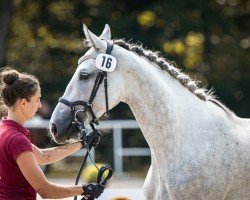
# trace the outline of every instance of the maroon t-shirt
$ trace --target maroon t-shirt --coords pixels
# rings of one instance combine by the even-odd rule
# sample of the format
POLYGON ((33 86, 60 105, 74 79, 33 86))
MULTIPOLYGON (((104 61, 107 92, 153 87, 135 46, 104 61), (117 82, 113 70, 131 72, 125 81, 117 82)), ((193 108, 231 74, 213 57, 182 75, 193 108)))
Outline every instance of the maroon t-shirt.
POLYGON ((0 200, 36 200, 36 192, 28 182, 23 175, 16 162, 17 157, 22 153, 26 151, 32 151, 32 147, 30 139, 30 132, 21 125, 14 121, 7 119, 3 118, 0 124, 0 200))

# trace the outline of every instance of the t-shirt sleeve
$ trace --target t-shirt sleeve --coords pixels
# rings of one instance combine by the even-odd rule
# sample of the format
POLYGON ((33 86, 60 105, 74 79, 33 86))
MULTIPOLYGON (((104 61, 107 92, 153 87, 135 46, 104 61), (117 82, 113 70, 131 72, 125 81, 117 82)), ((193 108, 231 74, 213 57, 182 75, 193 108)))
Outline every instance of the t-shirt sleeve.
POLYGON ((9 144, 9 151, 12 158, 16 161, 17 157, 22 153, 26 151, 33 151, 32 148, 31 142, 23 135, 20 134, 19 136, 19 134, 17 135, 11 139, 10 143, 9 144))

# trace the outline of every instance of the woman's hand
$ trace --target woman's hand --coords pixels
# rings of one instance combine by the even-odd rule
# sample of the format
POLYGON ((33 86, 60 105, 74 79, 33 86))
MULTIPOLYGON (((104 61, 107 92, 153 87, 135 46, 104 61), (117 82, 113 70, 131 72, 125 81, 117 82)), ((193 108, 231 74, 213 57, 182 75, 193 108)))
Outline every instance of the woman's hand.
POLYGON ((99 183, 89 183, 91 184, 86 184, 82 186, 83 190, 83 194, 82 195, 86 196, 86 197, 94 199, 94 198, 98 198, 103 192, 103 191, 105 188, 105 186, 99 183))
POLYGON ((100 141, 101 135, 101 133, 97 130, 95 130, 88 135, 87 136, 87 141, 84 141, 83 137, 79 138, 81 139, 80 142, 82 143, 82 147, 85 147, 85 142, 87 142, 87 145, 90 147, 96 147, 100 141))

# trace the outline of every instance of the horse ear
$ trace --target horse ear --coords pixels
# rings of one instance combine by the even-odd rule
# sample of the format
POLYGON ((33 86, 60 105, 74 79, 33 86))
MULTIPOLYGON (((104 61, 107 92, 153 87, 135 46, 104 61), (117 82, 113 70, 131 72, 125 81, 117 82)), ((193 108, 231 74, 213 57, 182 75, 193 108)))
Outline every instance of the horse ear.
POLYGON ((87 40, 91 43, 91 46, 92 44, 94 48, 98 50, 102 50, 105 51, 107 47, 107 44, 97 36, 90 31, 88 29, 86 25, 84 23, 83 26, 83 30, 87 40))
POLYGON ((106 24, 102 33, 100 36, 101 39, 110 40, 111 40, 111 33, 110 26, 107 24, 106 24))

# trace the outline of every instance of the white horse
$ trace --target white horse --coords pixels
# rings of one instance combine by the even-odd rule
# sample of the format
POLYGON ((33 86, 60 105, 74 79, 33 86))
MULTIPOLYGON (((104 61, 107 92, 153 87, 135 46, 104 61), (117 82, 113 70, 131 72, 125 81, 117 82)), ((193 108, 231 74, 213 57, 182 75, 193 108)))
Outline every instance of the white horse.
MULTIPOLYGON (((151 200, 186 199, 191 200, 208 200, 215 199, 250 200, 250 119, 242 119, 238 117, 204 89, 198 87, 195 81, 175 67, 171 63, 160 57, 156 53, 144 49, 140 46, 127 43, 122 40, 114 40, 114 45, 110 55, 117 59, 117 65, 113 72, 107 72, 108 88, 108 100, 109 108, 114 108, 120 101, 128 104, 134 115, 151 150, 151 164, 143 188, 146 199, 151 200)), ((69 101, 83 100, 88 101, 98 72, 101 71, 95 65, 96 57, 101 53, 105 53, 107 48, 107 41, 111 40, 110 27, 106 25, 100 38, 89 31, 84 24, 84 31, 86 38, 86 43, 90 48, 84 56, 79 59, 78 66, 62 97, 69 101)), ((56 142, 64 142, 72 136, 74 131, 69 128, 72 113, 69 107, 60 102, 56 107, 51 118, 50 129, 56 142)), ((93 111, 97 118, 105 113, 105 91, 102 83, 93 101, 93 111)), ((81 106, 75 106, 76 111, 81 106)))

